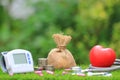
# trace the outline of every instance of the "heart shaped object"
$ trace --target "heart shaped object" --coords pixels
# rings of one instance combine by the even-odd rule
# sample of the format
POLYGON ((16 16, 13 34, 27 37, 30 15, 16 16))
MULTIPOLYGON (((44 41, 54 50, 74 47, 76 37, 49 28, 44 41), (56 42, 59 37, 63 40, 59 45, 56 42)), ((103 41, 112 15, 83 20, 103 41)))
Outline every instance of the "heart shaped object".
POLYGON ((103 48, 102 46, 98 45, 95 46, 91 49, 89 54, 90 62, 92 65, 92 66, 99 67, 110 67, 114 62, 116 58, 116 56, 115 51, 111 48, 103 48))

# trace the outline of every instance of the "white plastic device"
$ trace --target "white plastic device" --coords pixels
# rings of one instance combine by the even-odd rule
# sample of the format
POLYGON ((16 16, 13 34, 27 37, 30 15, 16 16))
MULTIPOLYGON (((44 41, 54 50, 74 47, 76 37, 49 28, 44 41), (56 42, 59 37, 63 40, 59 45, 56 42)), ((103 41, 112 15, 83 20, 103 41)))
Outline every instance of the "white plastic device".
POLYGON ((8 52, 2 52, 1 55, 2 53, 1 64, 0 62, 3 71, 6 72, 10 73, 8 74, 20 73, 33 72, 34 71, 33 62, 32 56, 30 52, 26 50, 20 49, 16 49, 8 52))

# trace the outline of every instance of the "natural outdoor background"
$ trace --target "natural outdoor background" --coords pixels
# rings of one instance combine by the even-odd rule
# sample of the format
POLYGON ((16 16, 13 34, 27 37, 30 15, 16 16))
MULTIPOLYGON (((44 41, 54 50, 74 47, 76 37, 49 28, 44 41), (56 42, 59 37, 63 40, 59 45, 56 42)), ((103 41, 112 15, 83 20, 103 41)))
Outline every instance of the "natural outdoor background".
POLYGON ((117 56, 117 58, 120 58, 120 0, 0 0, 0 52, 5 51, 14 50, 12 49, 20 48, 28 50, 32 53, 35 64, 37 64, 37 62, 38 58, 47 57, 47 56, 51 49, 56 47, 56 45, 52 37, 52 34, 57 33, 61 33, 69 35, 73 36, 71 41, 68 45, 67 47, 71 52, 73 55, 75 59, 77 64, 85 64, 89 63, 89 52, 92 47, 98 44, 103 46, 105 47, 109 47, 113 48, 116 52, 117 56))

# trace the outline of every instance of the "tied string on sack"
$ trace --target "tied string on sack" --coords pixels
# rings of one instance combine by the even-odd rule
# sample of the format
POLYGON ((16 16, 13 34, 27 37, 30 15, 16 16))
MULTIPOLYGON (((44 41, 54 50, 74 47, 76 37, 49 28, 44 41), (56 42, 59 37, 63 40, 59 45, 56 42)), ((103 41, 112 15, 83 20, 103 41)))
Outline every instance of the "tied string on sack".
POLYGON ((58 52, 62 52, 60 51, 66 49, 66 46, 70 41, 72 39, 71 36, 64 35, 60 34, 54 34, 53 36, 54 40, 57 45, 58 50, 59 48, 58 52))

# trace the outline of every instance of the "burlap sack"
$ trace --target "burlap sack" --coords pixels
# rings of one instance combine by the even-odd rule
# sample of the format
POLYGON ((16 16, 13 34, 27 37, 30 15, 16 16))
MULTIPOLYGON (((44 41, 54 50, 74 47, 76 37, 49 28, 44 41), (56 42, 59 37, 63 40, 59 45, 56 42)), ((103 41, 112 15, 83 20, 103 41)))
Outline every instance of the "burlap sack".
POLYGON ((69 43, 71 39, 71 36, 68 36, 60 34, 54 34, 53 36, 55 43, 56 41, 57 47, 57 48, 52 49, 48 55, 47 60, 48 58, 48 65, 52 65, 56 68, 58 69, 63 68, 70 68, 74 66, 76 66, 76 65, 75 61, 70 51, 67 49, 66 48, 67 43, 69 43))

